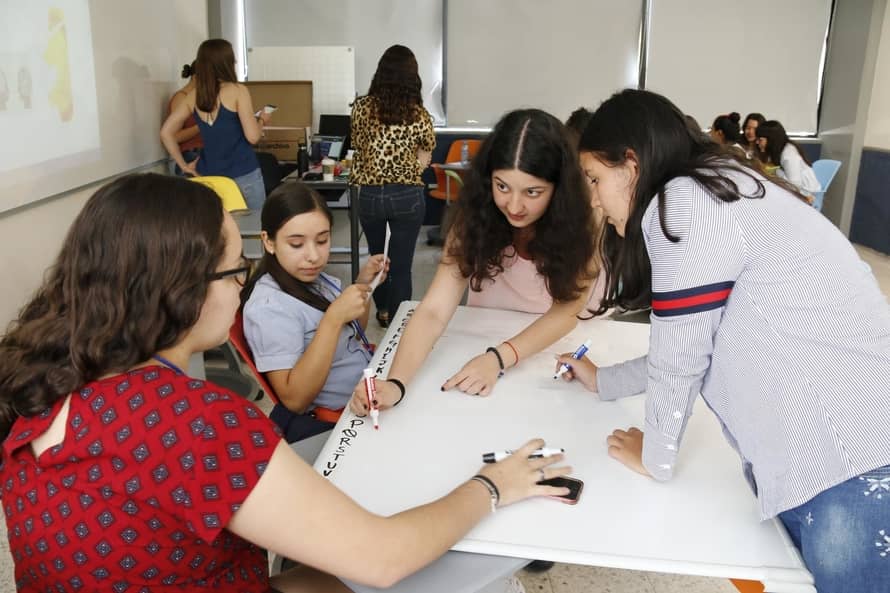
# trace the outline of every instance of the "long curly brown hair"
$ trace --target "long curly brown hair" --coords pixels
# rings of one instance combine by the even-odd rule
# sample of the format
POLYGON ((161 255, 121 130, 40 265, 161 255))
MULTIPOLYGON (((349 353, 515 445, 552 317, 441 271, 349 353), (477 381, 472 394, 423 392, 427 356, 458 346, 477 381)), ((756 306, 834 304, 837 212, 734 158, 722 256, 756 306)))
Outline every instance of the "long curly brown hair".
POLYGON ((409 48, 401 45, 393 45, 386 50, 380 59, 375 73, 368 91, 368 96, 375 98, 377 116, 381 123, 388 125, 410 124, 416 121, 423 106, 421 91, 422 85, 415 56, 409 48))
POLYGON ((504 271, 504 249, 513 245, 515 230, 494 202, 491 177, 494 170, 516 169, 554 184, 554 191, 546 211, 534 224, 534 235, 526 247, 539 273, 545 280, 549 295, 557 302, 568 302, 578 298, 595 273, 591 268, 596 234, 589 197, 579 165, 577 153, 562 123, 550 114, 536 109, 512 111, 503 117, 483 143, 473 160, 455 208, 448 255, 456 261, 463 276, 469 278, 471 290, 480 291, 485 280, 493 278, 504 271))
POLYGON ((107 374, 123 372, 146 360, 159 351, 171 347, 197 322, 212 274, 221 259, 226 244, 222 233, 223 213, 220 200, 210 188, 181 178, 156 174, 139 174, 122 177, 96 191, 72 224, 59 255, 34 297, 21 311, 0 342, 0 441, 7 436, 16 417, 37 415, 82 386, 107 374))

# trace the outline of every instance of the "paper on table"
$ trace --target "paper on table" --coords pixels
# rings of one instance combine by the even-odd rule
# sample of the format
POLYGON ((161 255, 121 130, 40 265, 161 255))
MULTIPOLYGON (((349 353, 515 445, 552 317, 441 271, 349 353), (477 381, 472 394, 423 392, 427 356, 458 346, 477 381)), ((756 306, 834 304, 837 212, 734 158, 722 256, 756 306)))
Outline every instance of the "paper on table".
MULTIPOLYGON (((384 258, 384 264, 388 258, 388 252, 391 235, 391 231, 388 221, 386 227, 384 250, 383 254, 384 258)), ((375 277, 374 277, 369 285, 372 293, 382 281, 384 274, 384 268, 379 271, 375 277)), ((370 292, 367 298, 370 299, 371 295, 370 292)))

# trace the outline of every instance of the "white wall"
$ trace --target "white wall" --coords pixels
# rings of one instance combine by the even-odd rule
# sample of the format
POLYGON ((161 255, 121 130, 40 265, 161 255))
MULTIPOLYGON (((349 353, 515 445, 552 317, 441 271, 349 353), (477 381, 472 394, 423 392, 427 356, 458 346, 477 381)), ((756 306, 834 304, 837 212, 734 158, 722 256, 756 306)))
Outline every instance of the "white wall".
MULTIPOLYGON (((61 248, 69 227, 89 197, 105 183, 99 182, 62 195, 7 212, 0 216, 0 236, 2 240, 0 255, 0 335, 5 333, 8 323, 14 319, 21 308, 41 284, 45 271, 54 261, 61 248)), ((166 164, 145 171, 167 172, 166 164)))
POLYGON ((884 17, 872 91, 865 136, 864 146, 874 148, 890 150, 890 10, 886 10, 884 17))
MULTIPOLYGON (((70 225, 89 197, 102 185, 111 178, 73 189, 27 205, 0 213, 0 335, 4 334, 9 323, 41 284, 45 271, 54 261, 62 245, 70 225)), ((190 0, 177 7, 176 18, 182 19, 181 25, 193 25, 196 31, 202 29, 206 37, 208 16, 206 0, 190 0)), ((145 137, 139 140, 149 145, 159 145, 157 130, 145 130, 145 137)), ((144 171, 166 172, 168 166, 164 163, 147 166, 144 171)), ((160 113, 166 110, 166 97, 161 104, 151 106, 160 113)), ((178 65, 187 61, 178 52, 174 62, 178 73, 178 65)), ((114 177, 128 171, 122 169, 110 172, 114 177)), ((22 142, 42 140, 38 138, 26 139, 22 142)), ((188 50, 195 52, 196 46, 188 50)))

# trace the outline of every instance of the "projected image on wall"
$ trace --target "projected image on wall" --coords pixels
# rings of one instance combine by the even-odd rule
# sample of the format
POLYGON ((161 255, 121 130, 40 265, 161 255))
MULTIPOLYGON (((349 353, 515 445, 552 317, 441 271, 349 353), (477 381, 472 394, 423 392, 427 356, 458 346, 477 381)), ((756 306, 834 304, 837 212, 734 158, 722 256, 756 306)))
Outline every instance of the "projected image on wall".
POLYGON ((5 35, 0 37, 0 128, 2 135, 0 146, 0 172, 8 185, 24 177, 31 177, 40 169, 47 166, 63 169, 99 158, 100 138, 89 6, 88 0, 64 1, 31 0, 25 3, 0 0, 0 17, 7 26, 5 35))

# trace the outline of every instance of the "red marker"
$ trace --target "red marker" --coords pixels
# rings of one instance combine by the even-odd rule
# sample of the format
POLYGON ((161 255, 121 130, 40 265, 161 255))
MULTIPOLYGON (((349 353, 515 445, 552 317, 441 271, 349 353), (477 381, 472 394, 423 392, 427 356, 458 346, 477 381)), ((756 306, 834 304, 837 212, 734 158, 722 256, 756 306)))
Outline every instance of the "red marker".
POLYGON ((376 379, 373 370, 370 368, 365 368, 363 372, 370 413, 375 431, 379 429, 379 408, 375 402, 377 398, 376 387, 376 379))

